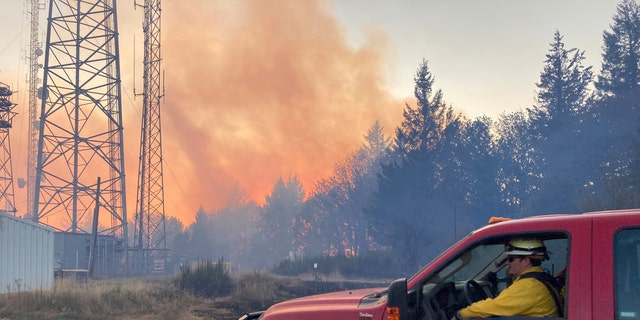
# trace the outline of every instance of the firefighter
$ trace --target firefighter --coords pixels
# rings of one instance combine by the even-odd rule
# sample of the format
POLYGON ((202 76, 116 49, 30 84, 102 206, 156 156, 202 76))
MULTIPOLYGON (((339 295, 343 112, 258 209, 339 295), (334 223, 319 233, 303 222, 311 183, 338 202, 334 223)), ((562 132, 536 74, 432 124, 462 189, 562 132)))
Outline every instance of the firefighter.
POLYGON ((516 279, 496 297, 478 301, 460 310, 453 316, 452 320, 471 318, 485 318, 493 316, 505 316, 552 317, 562 316, 563 309, 558 292, 558 285, 553 277, 544 272, 541 266, 542 261, 548 259, 546 247, 541 240, 533 238, 513 238, 505 246, 507 273, 516 279))

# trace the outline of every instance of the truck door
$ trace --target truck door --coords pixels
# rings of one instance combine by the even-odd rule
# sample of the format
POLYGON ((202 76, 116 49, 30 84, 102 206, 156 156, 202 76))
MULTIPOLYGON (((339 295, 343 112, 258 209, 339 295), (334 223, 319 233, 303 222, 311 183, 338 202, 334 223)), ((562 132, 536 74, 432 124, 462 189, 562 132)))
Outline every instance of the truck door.
POLYGON ((593 300, 590 304, 593 310, 593 319, 640 319, 640 215, 622 215, 618 217, 609 219, 594 219, 592 248, 593 258, 593 300))
POLYGON ((570 232, 570 240, 569 261, 567 267, 568 272, 565 282, 565 318, 570 319, 597 319, 592 317, 592 284, 591 280, 592 274, 592 230, 593 228, 591 219, 574 219, 570 224, 558 226, 570 232))

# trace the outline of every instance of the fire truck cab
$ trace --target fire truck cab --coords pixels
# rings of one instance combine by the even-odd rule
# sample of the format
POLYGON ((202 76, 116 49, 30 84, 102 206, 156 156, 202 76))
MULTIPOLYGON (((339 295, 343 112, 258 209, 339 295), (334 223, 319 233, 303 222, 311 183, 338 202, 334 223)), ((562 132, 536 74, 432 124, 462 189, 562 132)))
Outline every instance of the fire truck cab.
MULTIPOLYGON (((245 314, 241 319, 259 318, 265 320, 297 319, 410 320, 449 320, 460 309, 476 301, 496 296, 511 283, 511 278, 506 274, 504 246, 510 238, 517 236, 532 236, 543 240, 550 258, 542 263, 543 270, 563 280, 561 308, 563 316, 553 319, 636 319, 640 320, 640 209, 571 214, 547 215, 508 220, 503 219, 474 231, 459 241, 410 278, 395 280, 388 288, 366 289, 325 294, 295 299, 277 304, 264 311, 245 314)), ((525 319, 522 317, 500 317, 500 319, 525 319)))

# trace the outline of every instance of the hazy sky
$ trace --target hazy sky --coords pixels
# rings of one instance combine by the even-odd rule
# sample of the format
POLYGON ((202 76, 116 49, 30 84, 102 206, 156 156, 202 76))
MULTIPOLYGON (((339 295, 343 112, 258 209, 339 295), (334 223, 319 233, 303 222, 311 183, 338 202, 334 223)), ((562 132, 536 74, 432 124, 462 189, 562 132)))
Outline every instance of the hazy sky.
POLYGON ((472 116, 487 115, 496 116, 503 112, 530 106, 533 102, 535 87, 556 29, 562 34, 567 48, 577 48, 585 51, 586 65, 593 65, 595 73, 600 71, 603 31, 608 29, 620 1, 610 0, 585 1, 581 0, 448 0, 437 1, 333 0, 330 10, 346 29, 349 42, 358 43, 362 40, 363 30, 377 30, 388 34, 389 38, 387 67, 390 91, 399 96, 412 93, 413 85, 412 80, 421 58, 427 59, 435 79, 435 87, 443 90, 446 100, 459 110, 463 110, 472 116))
MULTIPOLYGON (((168 214, 180 216, 188 223, 197 208, 213 209, 222 207, 232 184, 240 184, 254 201, 262 202, 278 178, 297 174, 309 194, 318 178, 330 173, 335 163, 360 147, 364 134, 377 119, 389 134, 398 125, 405 102, 413 103, 413 76, 423 58, 427 60, 435 79, 435 88, 443 90, 445 100, 469 116, 489 115, 495 117, 504 112, 532 106, 537 82, 555 30, 560 30, 567 48, 584 49, 588 64, 599 73, 603 30, 608 30, 619 1, 549 0, 528 1, 512 0, 435 1, 381 0, 269 0, 164 0, 162 6, 162 44, 166 94, 162 112, 165 171, 165 197, 168 214)), ((29 22, 24 1, 0 0, 0 28, 3 38, 0 42, 0 80, 18 91, 14 101, 19 104, 11 135, 15 178, 25 176, 27 117, 25 108, 29 22)), ((120 31, 127 182, 129 204, 134 204, 139 140, 141 99, 134 99, 133 86, 141 91, 142 9, 133 10, 133 1, 118 1, 118 20, 120 31)), ((42 40, 47 26, 44 21, 41 26, 42 40)), ((43 22, 48 11, 40 11, 43 22)))

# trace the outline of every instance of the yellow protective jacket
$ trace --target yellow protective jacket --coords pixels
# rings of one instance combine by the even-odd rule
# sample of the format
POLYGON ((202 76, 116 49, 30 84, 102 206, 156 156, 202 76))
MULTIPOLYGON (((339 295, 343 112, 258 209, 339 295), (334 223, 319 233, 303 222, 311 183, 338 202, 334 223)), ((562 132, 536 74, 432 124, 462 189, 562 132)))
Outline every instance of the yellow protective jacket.
MULTIPOLYGON (((486 318, 492 316, 522 316, 539 317, 548 316, 557 317, 558 315, 554 300, 548 288, 541 282, 533 278, 527 278, 521 279, 519 275, 515 281, 495 298, 488 298, 484 300, 476 302, 458 312, 461 318, 471 318, 475 317, 486 318)), ((542 268, 538 266, 527 269, 521 274, 532 272, 543 272, 542 268)))

